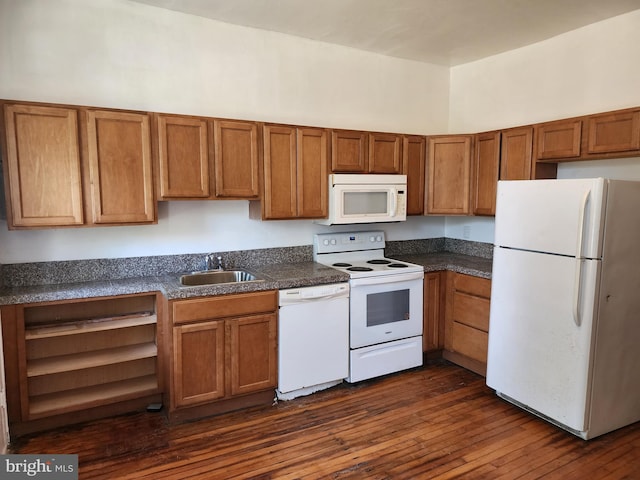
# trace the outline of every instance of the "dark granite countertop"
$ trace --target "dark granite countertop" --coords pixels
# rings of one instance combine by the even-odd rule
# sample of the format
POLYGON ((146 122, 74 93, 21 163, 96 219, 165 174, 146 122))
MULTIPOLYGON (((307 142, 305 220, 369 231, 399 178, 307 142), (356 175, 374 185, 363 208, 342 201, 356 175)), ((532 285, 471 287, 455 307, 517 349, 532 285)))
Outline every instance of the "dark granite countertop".
POLYGON ((492 259, 456 253, 444 252, 438 253, 402 255, 393 256, 393 258, 424 266, 425 272, 430 272, 443 270, 447 270, 484 278, 491 278, 492 259))
MULTIPOLYGON (((246 269, 256 274, 262 281, 187 287, 182 287, 179 282, 180 273, 163 273, 159 267, 152 265, 152 274, 97 280, 101 275, 81 281, 38 285, 20 285, 0 287, 0 305, 20 304, 155 292, 163 294, 168 300, 256 291, 273 290, 342 282, 348 281, 349 276, 335 269, 310 261, 299 261, 297 256, 281 257, 278 262, 262 264, 246 261, 246 269)), ((389 252, 389 257, 417 264, 424 266, 425 272, 448 270, 490 279, 492 260, 485 257, 445 251, 429 253, 415 252, 410 250, 389 252)), ((60 275, 60 270, 51 269, 45 264, 36 266, 28 265, 26 271, 37 268, 38 275, 34 278, 41 278, 44 271, 51 276, 60 275)), ((93 269, 96 265, 102 265, 103 261, 92 262, 80 270, 84 271, 93 269)), ((71 265, 61 272, 74 272, 80 268, 74 263, 68 261, 71 265)), ((118 272, 105 271, 105 275, 117 275, 118 272)), ((143 264, 148 265, 151 261, 147 259, 143 264)), ((310 252, 305 252, 307 259, 310 252)), ((16 275, 21 280, 22 276, 16 275)))
POLYGON ((168 300, 266 290, 276 290, 304 286, 344 282, 348 281, 349 276, 332 268, 312 262, 303 262, 299 263, 264 265, 249 269, 262 281, 187 287, 180 286, 180 274, 171 274, 155 276, 60 284, 11 287, 0 288, 0 305, 43 302, 152 292, 157 291, 163 294, 168 300))

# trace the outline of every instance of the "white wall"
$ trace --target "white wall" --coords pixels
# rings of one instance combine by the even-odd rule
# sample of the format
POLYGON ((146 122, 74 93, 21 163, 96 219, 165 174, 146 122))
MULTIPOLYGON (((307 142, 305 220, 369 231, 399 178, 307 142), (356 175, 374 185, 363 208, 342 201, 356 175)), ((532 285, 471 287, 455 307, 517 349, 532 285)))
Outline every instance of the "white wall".
MULTIPOLYGON (((594 24, 533 45, 451 68, 449 130, 453 133, 474 133, 636 106, 640 104, 640 24, 640 10, 594 24)), ((566 163, 559 166, 558 178, 574 178, 594 176, 608 176, 614 178, 640 179, 640 163, 636 161, 566 163)), ((464 226, 470 226, 472 240, 493 242, 493 219, 450 218, 446 219, 445 232, 446 237, 465 238, 464 226)))
POLYGON ((533 45, 452 68, 450 86, 450 131, 455 133, 478 132, 630 107, 640 105, 640 64, 637 60, 640 54, 640 9, 631 13, 593 24, 533 45))
MULTIPOLYGON (((0 98, 215 116, 309 125, 422 134, 447 131, 449 68, 382 56, 284 35, 221 23, 123 0, 0 0, 0 98)), ((203 252, 311 244, 313 233, 321 228, 309 221, 259 222, 248 219, 247 202, 172 202, 161 205, 159 225, 28 231, 10 231, 0 222, 0 263, 203 252)), ((444 220, 419 218, 402 225, 385 225, 390 240, 444 235, 444 220)))

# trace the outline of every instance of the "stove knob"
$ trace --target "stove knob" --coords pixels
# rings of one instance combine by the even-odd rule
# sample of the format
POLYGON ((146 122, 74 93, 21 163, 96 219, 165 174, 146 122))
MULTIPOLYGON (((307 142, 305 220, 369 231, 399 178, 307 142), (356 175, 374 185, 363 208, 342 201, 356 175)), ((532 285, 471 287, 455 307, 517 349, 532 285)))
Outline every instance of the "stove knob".
POLYGON ((324 239, 323 241, 323 245, 327 246, 329 245, 329 241, 328 239, 324 239))
POLYGON ((331 239, 331 245, 336 245, 337 243, 336 239, 331 239))
POLYGON ((376 240, 375 236, 370 236, 370 242, 375 242, 376 240))
POLYGON ((383 236, 379 235, 376 237, 376 241, 380 242, 382 241, 382 237, 383 236))

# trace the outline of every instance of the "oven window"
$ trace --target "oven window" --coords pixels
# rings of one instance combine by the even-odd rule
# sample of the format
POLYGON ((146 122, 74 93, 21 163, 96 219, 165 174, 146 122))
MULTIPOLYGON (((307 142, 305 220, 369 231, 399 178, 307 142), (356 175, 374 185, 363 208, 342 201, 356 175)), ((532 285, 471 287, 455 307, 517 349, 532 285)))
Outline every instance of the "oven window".
POLYGON ((371 327, 410 319, 409 299, 410 297, 410 289, 401 290, 371 294, 367 294, 367 306, 366 319, 367 327, 371 327))
POLYGON ((347 215, 378 214, 387 214, 388 191, 376 191, 354 192, 348 191, 344 192, 343 213, 347 215))

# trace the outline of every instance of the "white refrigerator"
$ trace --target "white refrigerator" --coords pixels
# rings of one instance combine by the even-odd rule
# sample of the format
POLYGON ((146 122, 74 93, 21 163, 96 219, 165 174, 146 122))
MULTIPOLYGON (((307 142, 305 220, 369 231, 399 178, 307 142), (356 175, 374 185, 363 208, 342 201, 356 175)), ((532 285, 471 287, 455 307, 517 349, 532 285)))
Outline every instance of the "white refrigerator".
POLYGON ((492 282, 487 373, 486 382, 501 397, 585 439, 589 439, 640 420, 640 182, 594 179, 500 181, 498 185, 492 282))

